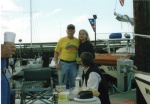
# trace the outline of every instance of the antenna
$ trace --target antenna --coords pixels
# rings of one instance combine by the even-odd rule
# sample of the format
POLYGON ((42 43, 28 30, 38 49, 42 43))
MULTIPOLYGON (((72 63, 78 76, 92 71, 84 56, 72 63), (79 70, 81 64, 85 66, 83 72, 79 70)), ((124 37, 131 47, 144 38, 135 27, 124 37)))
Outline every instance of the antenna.
POLYGON ((117 0, 116 0, 114 12, 115 12, 117 3, 117 0))
POLYGON ((30 28, 31 40, 31 49, 32 47, 32 0, 30 0, 30 28))
POLYGON ((60 39, 61 37, 61 21, 60 23, 60 39))

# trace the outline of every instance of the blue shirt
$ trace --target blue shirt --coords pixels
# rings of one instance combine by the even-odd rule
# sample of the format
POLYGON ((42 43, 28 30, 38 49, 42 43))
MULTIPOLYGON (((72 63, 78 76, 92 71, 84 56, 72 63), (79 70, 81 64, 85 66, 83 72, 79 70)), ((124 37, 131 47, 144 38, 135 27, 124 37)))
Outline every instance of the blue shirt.
MULTIPOLYGON (((4 104, 10 104, 10 89, 8 81, 6 77, 2 72, 1 74, 1 103, 4 104)), ((7 67, 6 66, 7 63, 5 58, 1 58, 1 70, 3 70, 7 67)))
POLYGON ((6 60, 5 58, 1 58, 1 70, 5 69, 6 67, 6 63, 7 65, 6 60))

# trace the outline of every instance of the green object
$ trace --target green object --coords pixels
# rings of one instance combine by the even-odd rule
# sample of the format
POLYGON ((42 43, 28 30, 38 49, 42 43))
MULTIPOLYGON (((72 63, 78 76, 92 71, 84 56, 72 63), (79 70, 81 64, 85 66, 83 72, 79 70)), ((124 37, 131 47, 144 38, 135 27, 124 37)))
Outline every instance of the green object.
POLYGON ((77 62, 81 61, 81 59, 82 58, 78 57, 76 59, 77 62))

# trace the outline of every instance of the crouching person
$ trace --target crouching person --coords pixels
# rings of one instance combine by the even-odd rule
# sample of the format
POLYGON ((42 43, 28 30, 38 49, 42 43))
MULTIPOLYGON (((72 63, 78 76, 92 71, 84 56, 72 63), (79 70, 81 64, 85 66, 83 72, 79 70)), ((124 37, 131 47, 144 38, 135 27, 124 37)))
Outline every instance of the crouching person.
POLYGON ((100 70, 94 63, 93 57, 91 53, 87 52, 83 52, 81 55, 81 61, 82 65, 84 68, 82 76, 82 83, 83 81, 82 86, 85 87, 89 87, 89 88, 97 90, 100 94, 98 97, 100 99, 101 103, 102 104, 111 104, 110 101, 109 97, 107 84, 105 78, 100 70))

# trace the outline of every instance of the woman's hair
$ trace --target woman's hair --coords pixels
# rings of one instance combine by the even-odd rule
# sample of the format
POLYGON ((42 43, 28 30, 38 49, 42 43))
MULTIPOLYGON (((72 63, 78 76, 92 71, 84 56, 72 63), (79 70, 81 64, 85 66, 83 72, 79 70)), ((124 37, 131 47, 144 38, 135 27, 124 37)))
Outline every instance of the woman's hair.
MULTIPOLYGON (((87 31, 85 29, 81 29, 79 32, 80 35, 80 31, 83 31, 86 35, 87 36, 86 41, 90 41, 89 35, 87 31)), ((79 41, 80 44, 81 42, 81 41, 78 35, 79 41)))

